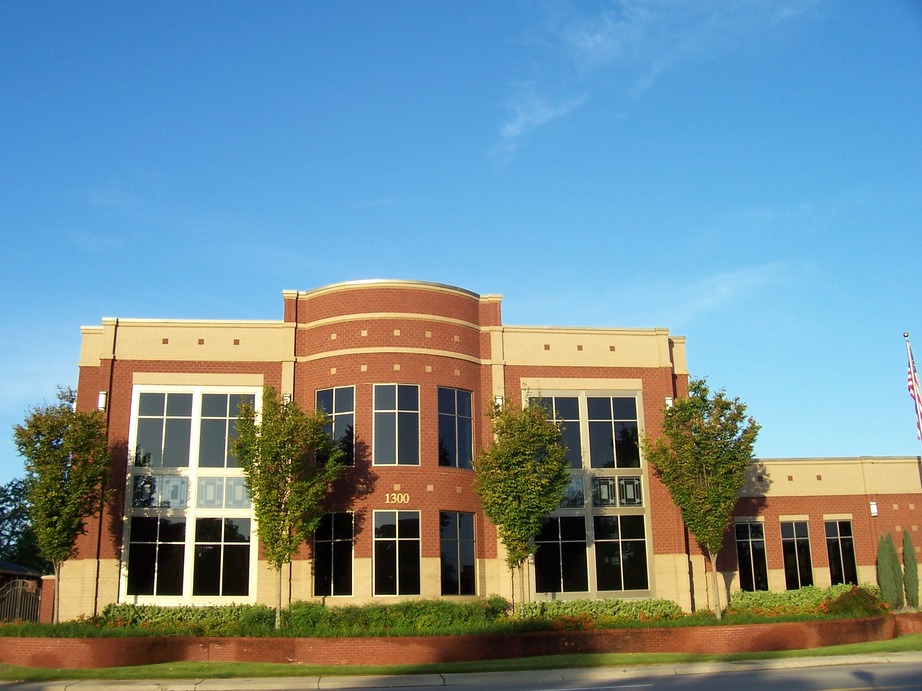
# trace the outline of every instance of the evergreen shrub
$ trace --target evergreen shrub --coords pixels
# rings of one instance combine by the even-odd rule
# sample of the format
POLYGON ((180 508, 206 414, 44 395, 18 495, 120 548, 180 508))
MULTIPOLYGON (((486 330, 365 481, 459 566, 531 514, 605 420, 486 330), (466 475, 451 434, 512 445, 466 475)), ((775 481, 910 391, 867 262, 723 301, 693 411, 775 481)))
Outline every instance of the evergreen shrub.
POLYGON ((916 609, 919 607, 919 585, 918 566, 915 549, 909 531, 905 529, 903 537, 903 558, 904 572, 903 579, 907 606, 916 609))
POLYGON ((892 610, 902 608, 904 601, 903 593, 904 589, 902 569, 891 534, 880 537, 877 556, 877 578, 882 598, 892 610))

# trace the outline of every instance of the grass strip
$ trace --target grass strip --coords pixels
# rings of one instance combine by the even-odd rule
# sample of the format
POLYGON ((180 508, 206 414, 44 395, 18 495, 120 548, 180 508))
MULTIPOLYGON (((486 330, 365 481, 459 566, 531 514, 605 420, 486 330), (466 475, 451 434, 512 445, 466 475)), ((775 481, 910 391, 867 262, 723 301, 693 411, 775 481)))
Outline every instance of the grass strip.
POLYGON ((461 673, 472 672, 482 673, 575 668, 620 667, 724 661, 738 661, 922 651, 922 634, 913 634, 886 641, 877 641, 801 650, 699 655, 672 653, 629 653, 580 654, 452 663, 436 663, 425 665, 363 666, 321 666, 294 664, 256 663, 216 663, 184 662, 126 667, 86 669, 54 669, 0 665, 0 679, 7 681, 43 681, 92 679, 101 680, 258 678, 263 677, 328 677, 332 676, 461 673))

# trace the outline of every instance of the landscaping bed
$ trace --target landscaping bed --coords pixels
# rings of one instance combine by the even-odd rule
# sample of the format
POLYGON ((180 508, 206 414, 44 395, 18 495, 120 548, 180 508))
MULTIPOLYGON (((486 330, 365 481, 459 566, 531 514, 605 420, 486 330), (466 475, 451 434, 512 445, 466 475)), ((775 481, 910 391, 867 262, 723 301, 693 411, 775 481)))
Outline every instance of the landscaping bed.
POLYGON ((922 633, 922 613, 890 614, 873 589, 839 586, 828 589, 804 589, 787 593, 748 593, 735 595, 723 620, 718 623, 710 612, 683 614, 675 604, 660 600, 586 600, 525 603, 512 615, 506 602, 499 597, 462 603, 437 600, 329 608, 317 603, 295 603, 284 612, 285 629, 275 631, 273 609, 249 605, 207 608, 109 605, 100 617, 53 626, 15 624, 0 626, 0 663, 49 668, 91 668, 187 661, 212 662, 265 662, 322 665, 360 665, 419 664, 517 658, 563 654, 660 652, 711 654, 789 650, 890 639, 907 633, 922 633))

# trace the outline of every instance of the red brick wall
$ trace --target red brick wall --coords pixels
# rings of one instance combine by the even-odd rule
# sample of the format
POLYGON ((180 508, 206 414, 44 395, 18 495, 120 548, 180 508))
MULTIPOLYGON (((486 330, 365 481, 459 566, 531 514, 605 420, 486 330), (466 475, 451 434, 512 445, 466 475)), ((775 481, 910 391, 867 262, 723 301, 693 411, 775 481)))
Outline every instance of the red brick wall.
POLYGON ((716 654, 803 649, 840 644, 889 639, 922 630, 922 615, 914 614, 868 619, 733 626, 558 632, 495 636, 358 638, 137 638, 109 639, 0 638, 0 663, 49 668, 88 668, 151 664, 176 661, 235 661, 337 665, 419 664, 579 653, 625 652, 671 652, 695 654, 716 654))
MULTIPOLYGON (((460 290, 447 290, 432 286, 403 284, 370 283, 366 284, 343 284, 332 290, 311 292, 298 295, 297 318, 300 324, 331 317, 367 313, 404 313, 437 315, 479 324, 481 314, 480 299, 476 295, 460 290)), ((285 321, 294 321, 294 301, 289 299, 286 303, 285 321)), ((483 309, 486 317, 498 316, 498 307, 494 316, 491 309, 483 309)))

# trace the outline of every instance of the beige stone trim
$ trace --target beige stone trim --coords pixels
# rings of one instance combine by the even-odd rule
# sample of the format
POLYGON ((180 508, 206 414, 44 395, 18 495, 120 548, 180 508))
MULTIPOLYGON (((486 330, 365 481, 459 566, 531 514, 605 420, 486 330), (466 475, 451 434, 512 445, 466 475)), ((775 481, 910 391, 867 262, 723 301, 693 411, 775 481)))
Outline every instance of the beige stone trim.
POLYGON ((428 291, 461 296, 481 300, 497 301, 502 297, 495 295, 487 295, 481 296, 469 290, 451 285, 432 282, 397 279, 366 279, 336 283, 307 291, 283 290, 283 298, 309 297, 352 290, 364 290, 370 287, 423 289, 428 291))
POLYGON ((262 386, 264 381, 263 374, 257 374, 191 373, 134 372, 132 382, 135 385, 191 386, 262 386))
POLYGON ((922 490, 922 483, 918 459, 914 457, 894 457, 878 458, 857 457, 851 458, 773 459, 758 459, 750 467, 741 496, 754 497, 768 496, 781 497, 829 496, 858 496, 881 494, 919 494, 922 490))
POLYGON ((579 392, 611 391, 613 392, 622 391, 636 394, 642 390, 642 380, 631 378, 620 379, 608 378, 524 378, 520 380, 523 392, 523 402, 526 394, 536 395, 544 392, 554 393, 570 391, 579 392))
POLYGON ((102 327, 83 327, 80 366, 98 366, 100 360, 111 358, 114 343, 116 360, 176 360, 206 362, 274 362, 293 358, 293 325, 280 321, 251 321, 137 320, 119 320, 105 317, 102 327))
POLYGON ((373 312, 371 313, 353 313, 303 322, 297 325, 297 329, 306 330, 327 325, 331 325, 361 321, 376 321, 389 320, 412 321, 424 321, 449 324, 479 330, 479 324, 435 314, 421 313, 383 312, 373 312))
POLYGON ((515 364, 539 366, 573 366, 674 368, 673 360, 677 358, 685 366, 684 339, 671 338, 666 329, 645 329, 566 328, 552 327, 506 327, 504 329, 505 343, 505 356, 508 364, 515 364))
POLYGON ((309 362, 352 355, 412 354, 461 360, 480 365, 481 361, 479 358, 455 352, 422 348, 398 347, 364 347, 336 350, 297 358, 297 362, 309 362))
POLYGON ((59 604, 60 608, 59 616, 60 622, 94 614, 94 599, 97 605, 97 612, 101 612, 103 607, 110 603, 117 602, 119 586, 119 568, 118 561, 113 559, 104 559, 99 561, 99 588, 98 597, 94 586, 96 579, 96 559, 69 559, 62 564, 61 571, 59 604))

